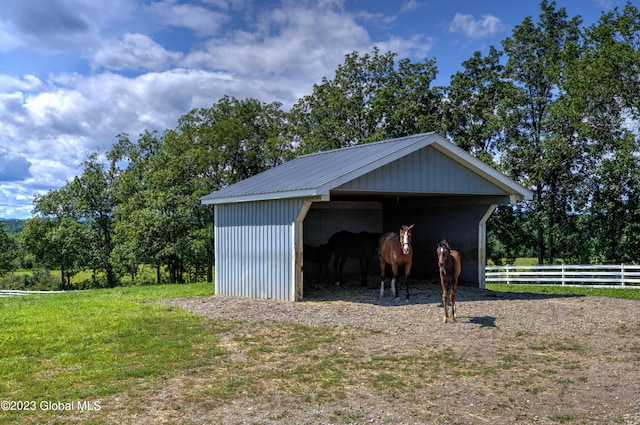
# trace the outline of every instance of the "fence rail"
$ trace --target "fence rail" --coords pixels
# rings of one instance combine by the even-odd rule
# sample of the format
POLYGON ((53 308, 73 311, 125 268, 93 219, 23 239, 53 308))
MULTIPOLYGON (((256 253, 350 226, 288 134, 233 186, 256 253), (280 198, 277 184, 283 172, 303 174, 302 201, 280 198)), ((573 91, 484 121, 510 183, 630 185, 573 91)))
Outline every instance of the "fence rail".
POLYGON ((18 296, 23 295, 40 294, 44 294, 61 293, 66 291, 38 291, 20 290, 16 290, 0 289, 0 297, 18 296))
POLYGON ((508 284, 529 283, 553 284, 594 287, 598 286, 605 287, 618 286, 640 288, 640 265, 629 265, 625 264, 611 265, 561 265, 514 266, 510 265, 504 266, 487 266, 485 272, 485 283, 504 283, 508 284))

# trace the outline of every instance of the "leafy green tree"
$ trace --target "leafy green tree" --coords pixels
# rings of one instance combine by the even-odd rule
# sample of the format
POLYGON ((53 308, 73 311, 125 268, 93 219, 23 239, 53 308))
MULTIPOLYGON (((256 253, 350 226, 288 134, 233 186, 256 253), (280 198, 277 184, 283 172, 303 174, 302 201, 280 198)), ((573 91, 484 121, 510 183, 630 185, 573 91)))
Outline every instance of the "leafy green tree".
POLYGON ((5 224, 0 222, 0 277, 16 269, 17 250, 18 246, 16 241, 4 230, 5 224))
POLYGON ((312 94, 301 98, 292 109, 291 114, 298 145, 298 153, 306 153, 343 147, 434 130, 438 128, 441 93, 430 86, 438 73, 434 60, 413 63, 408 59, 402 59, 396 64, 394 52, 382 53, 375 47, 373 53, 361 55, 357 52, 346 55, 344 64, 339 66, 333 79, 324 78, 320 84, 314 85, 312 94))
POLYGON ((113 217, 115 205, 115 200, 113 196, 113 183, 115 176, 115 170, 107 166, 99 158, 97 153, 92 153, 84 163, 83 173, 68 184, 68 188, 76 202, 76 214, 85 220, 84 224, 87 228, 87 234, 91 244, 89 264, 94 270, 105 272, 107 286, 111 288, 116 286, 118 278, 115 273, 111 258, 111 254, 114 248, 113 237, 113 217))
POLYGON ((633 124, 640 120, 640 79, 640 12, 629 3, 625 8, 603 14, 598 22, 585 29, 583 37, 577 42, 568 46, 564 54, 566 66, 562 93, 554 111, 554 122, 558 133, 563 133, 565 138, 578 138, 587 149, 581 160, 580 175, 585 176, 581 183, 575 210, 580 216, 574 232, 581 235, 586 244, 581 244, 576 240, 566 251, 578 261, 603 262, 640 262, 640 253, 637 232, 640 220, 638 213, 638 164, 640 160, 640 140, 633 124), (561 130, 565 121, 573 124, 564 126, 565 130, 561 130))
POLYGON ((77 232, 72 231, 68 233, 69 239, 64 238, 65 229, 72 229, 71 222, 77 222, 79 218, 74 196, 67 185, 57 190, 51 190, 46 194, 34 196, 34 212, 35 217, 27 221, 21 237, 24 248, 34 256, 36 266, 55 269, 59 267, 61 275, 60 289, 69 286, 71 277, 78 272, 80 266, 88 256, 88 252, 82 252, 78 255, 73 255, 77 252, 76 248, 86 246, 83 240, 80 245, 78 236, 84 234, 84 229, 76 228, 77 232))
MULTIPOLYGON (((84 266, 89 248, 87 242, 86 227, 71 217, 62 217, 58 219, 47 219, 40 217, 34 217, 26 222, 25 227, 21 234, 21 240, 26 249, 37 259, 36 266, 45 268, 60 269, 60 289, 68 289, 72 287, 71 279, 84 266)), ((46 195, 40 199, 47 199, 46 195)))
POLYGON ((638 166, 640 162, 638 147, 633 135, 629 133, 626 138, 620 141, 620 147, 610 156, 602 159, 596 174, 591 181, 589 189, 591 196, 589 208, 583 218, 584 229, 589 236, 587 245, 582 257, 591 262, 602 263, 614 262, 619 263, 636 263, 640 261, 640 170, 638 166))
POLYGON ((147 132, 142 134, 136 142, 131 141, 128 135, 120 134, 117 141, 107 155, 112 169, 116 170, 113 193, 116 200, 114 211, 114 248, 112 255, 115 268, 124 274, 130 274, 135 281, 139 264, 150 264, 156 268, 157 283, 161 282, 161 269, 163 264, 158 254, 162 248, 159 214, 150 203, 154 197, 149 178, 152 165, 163 148, 163 139, 155 132, 147 132), (125 164, 124 168, 119 168, 117 164, 125 164))
MULTIPOLYGON (((114 287, 117 282, 111 259, 113 228, 112 224, 114 204, 112 193, 113 170, 107 169, 96 153, 92 153, 85 162, 82 175, 75 178, 58 190, 51 191, 45 195, 36 196, 34 200, 34 213, 40 217, 52 219, 53 228, 46 233, 52 245, 65 243, 65 238, 74 242, 80 247, 86 247, 81 253, 82 265, 105 273, 108 287, 114 287), (75 235, 81 235, 83 240, 76 239, 75 235), (70 223, 77 222, 77 226, 70 223)), ((70 247, 62 253, 64 259, 58 259, 64 273, 77 272, 77 262, 70 247)))
POLYGON ((515 89, 512 82, 503 79, 504 66, 500 62, 502 53, 491 46, 488 54, 483 58, 479 52, 475 52, 471 58, 463 63, 463 71, 458 72, 452 76, 450 85, 446 90, 445 106, 443 115, 443 128, 446 134, 459 146, 490 165, 495 166, 496 144, 504 135, 504 122, 501 118, 504 101, 512 96, 515 89))
POLYGON ((552 262, 557 255, 556 243, 572 203, 571 181, 574 177, 575 167, 584 153, 581 145, 556 134, 551 124, 552 107, 561 89, 564 46, 576 43, 579 37, 580 17, 568 18, 565 8, 555 10, 555 3, 543 0, 541 4, 542 13, 536 25, 529 16, 514 29, 512 35, 503 41, 503 48, 508 59, 503 75, 518 88, 506 101, 504 119, 505 136, 500 147, 502 165, 511 176, 521 181, 533 191, 534 197, 531 205, 530 218, 536 229, 536 244, 539 263, 552 262))

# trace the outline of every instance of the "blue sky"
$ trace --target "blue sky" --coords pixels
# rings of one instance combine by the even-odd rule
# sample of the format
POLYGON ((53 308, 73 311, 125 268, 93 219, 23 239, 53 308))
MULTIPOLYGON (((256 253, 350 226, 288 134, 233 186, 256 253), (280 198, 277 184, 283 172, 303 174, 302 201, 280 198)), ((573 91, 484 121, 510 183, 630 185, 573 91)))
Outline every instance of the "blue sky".
MULTIPOLYGON (((475 51, 486 53, 490 45, 498 46, 526 16, 539 17, 539 2, 526 0, 392 0, 275 0, 271 1, 243 0, 22 0, 3 4, 0 13, 0 218, 29 218, 34 195, 57 189, 81 172, 81 164, 91 152, 109 150, 118 133, 129 133, 134 140, 142 131, 175 128, 178 118, 196 107, 209 107, 225 95, 269 102, 280 101, 287 109, 324 77, 332 78, 336 68, 350 52, 369 53, 375 45, 383 52, 392 51, 416 61, 435 57, 439 72, 436 85, 449 85, 450 78, 475 51)), ((557 0, 556 8, 565 7, 570 17, 581 15, 586 26, 596 23, 602 12, 624 7, 625 0, 557 0)))

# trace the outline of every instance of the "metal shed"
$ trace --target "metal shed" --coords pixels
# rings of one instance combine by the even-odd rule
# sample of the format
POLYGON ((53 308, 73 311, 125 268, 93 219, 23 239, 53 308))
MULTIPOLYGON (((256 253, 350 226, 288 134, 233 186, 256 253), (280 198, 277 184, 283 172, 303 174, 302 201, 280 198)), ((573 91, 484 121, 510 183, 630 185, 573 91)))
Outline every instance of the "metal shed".
POLYGON ((215 238, 216 256, 215 287, 218 294, 297 301, 303 298, 303 243, 318 244, 325 242, 333 232, 341 230, 382 232, 396 230, 402 224, 414 224, 414 268, 411 276, 426 277, 436 275, 435 244, 440 237, 447 236, 463 258, 462 284, 484 287, 486 228, 485 223, 498 204, 508 204, 532 198, 532 193, 434 132, 302 156, 202 198, 202 204, 215 205, 215 238))

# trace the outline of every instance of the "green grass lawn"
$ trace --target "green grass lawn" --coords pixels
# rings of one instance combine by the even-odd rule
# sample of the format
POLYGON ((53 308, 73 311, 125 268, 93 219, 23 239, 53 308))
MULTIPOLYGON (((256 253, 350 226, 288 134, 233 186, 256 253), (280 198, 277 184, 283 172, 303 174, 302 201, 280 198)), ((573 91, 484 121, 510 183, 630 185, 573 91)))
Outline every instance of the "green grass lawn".
POLYGON ((607 297, 640 300, 640 288, 624 288, 620 286, 609 288, 592 288, 586 287, 582 288, 573 286, 550 285, 520 284, 496 284, 492 283, 485 286, 489 290, 500 292, 519 292, 545 294, 574 295, 602 296, 607 297))
POLYGON ((201 284, 130 287, 5 298, 0 298, 0 389, 2 401, 29 401, 36 405, 36 411, 0 410, 0 423, 29 423, 48 422, 59 413, 40 409, 40 403, 61 402, 95 401, 106 395, 117 393, 131 386, 136 380, 161 376, 177 368, 184 369, 220 355, 216 342, 215 324, 181 309, 173 309, 150 302, 165 298, 213 294, 213 284, 201 284), (205 350, 194 350, 193 346, 208 346, 205 350))

